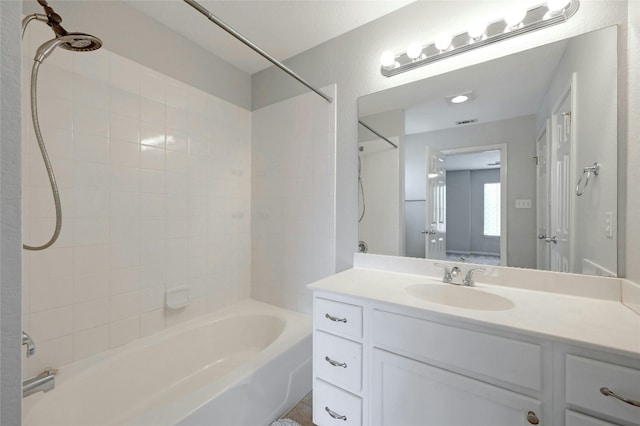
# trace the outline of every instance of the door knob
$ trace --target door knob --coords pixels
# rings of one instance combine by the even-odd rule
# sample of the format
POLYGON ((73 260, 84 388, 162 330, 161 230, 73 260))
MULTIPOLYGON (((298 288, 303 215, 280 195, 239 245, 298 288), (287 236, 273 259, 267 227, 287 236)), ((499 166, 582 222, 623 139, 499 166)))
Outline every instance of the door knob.
POLYGON ((425 230, 420 232, 424 235, 432 235, 436 234, 436 231, 434 230, 425 230))
POLYGON ((534 425, 538 425, 540 421, 539 420, 537 416, 533 411, 529 411, 527 414, 526 418, 529 423, 534 425))

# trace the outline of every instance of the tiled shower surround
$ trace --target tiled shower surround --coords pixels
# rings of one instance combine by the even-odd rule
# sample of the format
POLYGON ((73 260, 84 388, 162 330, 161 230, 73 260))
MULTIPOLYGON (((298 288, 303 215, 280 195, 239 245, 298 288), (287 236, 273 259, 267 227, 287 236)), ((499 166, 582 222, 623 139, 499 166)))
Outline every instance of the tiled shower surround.
MULTIPOLYGON (((252 295, 256 299, 310 315, 312 311, 312 295, 305 285, 335 273, 335 193, 336 101, 328 103, 314 93, 310 92, 252 112, 252 216, 252 295)), ((322 88, 323 92, 336 99, 336 85, 322 88)))
MULTIPOLYGON (((251 287, 251 112, 250 112, 103 49, 87 53, 71 53, 57 48, 40 68, 38 102, 41 125, 61 193, 63 217, 62 234, 53 247, 41 252, 23 251, 23 327, 37 342, 37 355, 25 362, 25 378, 49 366, 61 366, 120 345, 249 296, 251 287), (165 288, 189 286, 193 303, 182 310, 169 311, 164 308, 165 288)), ((23 223, 25 244, 38 245, 47 241, 54 227, 54 204, 30 120, 28 84, 35 48, 53 36, 49 29, 33 23, 28 29, 24 45, 23 142, 23 223)))

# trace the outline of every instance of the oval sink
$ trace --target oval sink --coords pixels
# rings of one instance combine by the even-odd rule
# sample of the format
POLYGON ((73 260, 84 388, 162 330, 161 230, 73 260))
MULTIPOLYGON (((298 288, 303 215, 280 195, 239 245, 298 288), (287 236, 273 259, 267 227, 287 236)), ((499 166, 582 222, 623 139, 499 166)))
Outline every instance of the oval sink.
POLYGON ((511 309, 515 306, 513 302, 506 298, 471 287, 466 287, 447 284, 438 285, 430 284, 417 284, 406 287, 407 293, 417 298, 440 304, 467 309, 480 310, 490 310, 494 311, 511 309))

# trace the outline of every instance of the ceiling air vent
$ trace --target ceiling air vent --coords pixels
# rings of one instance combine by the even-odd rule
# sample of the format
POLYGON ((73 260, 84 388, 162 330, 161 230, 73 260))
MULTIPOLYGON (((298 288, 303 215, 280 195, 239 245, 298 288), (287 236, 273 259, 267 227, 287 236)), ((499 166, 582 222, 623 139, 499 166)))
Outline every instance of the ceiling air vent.
POLYGON ((476 123, 478 122, 478 121, 477 117, 476 119, 469 119, 460 121, 456 121, 456 125, 464 125, 476 123))

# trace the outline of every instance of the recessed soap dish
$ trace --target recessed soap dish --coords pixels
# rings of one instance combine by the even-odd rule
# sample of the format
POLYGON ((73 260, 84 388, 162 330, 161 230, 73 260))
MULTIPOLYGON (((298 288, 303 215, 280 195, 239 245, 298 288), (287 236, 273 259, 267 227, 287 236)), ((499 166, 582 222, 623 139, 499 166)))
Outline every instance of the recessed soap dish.
POLYGON ((174 309, 172 310, 180 309, 186 307, 191 304, 190 296, 189 287, 185 286, 166 288, 165 301, 165 306, 169 309, 174 309))

